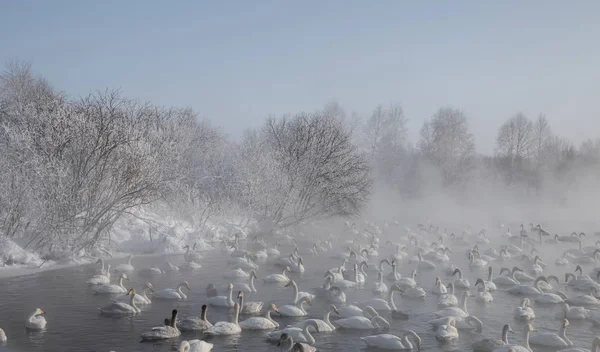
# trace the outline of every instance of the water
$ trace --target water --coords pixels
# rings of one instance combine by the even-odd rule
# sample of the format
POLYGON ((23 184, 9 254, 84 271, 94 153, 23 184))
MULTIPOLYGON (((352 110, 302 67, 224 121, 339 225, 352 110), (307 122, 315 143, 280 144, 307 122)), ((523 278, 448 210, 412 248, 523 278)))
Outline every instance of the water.
MULTIPOLYGON (((173 308, 179 309, 180 315, 200 315, 200 308, 205 300, 205 287, 212 281, 224 295, 222 288, 230 281, 222 277, 230 257, 218 251, 204 253, 203 268, 195 272, 169 274, 152 279, 155 289, 176 287, 179 282, 187 280, 192 288, 187 301, 177 302, 155 300, 137 316, 113 318, 99 315, 97 308, 106 305, 111 295, 94 295, 85 282, 98 268, 98 264, 45 272, 34 275, 0 280, 0 327, 4 329, 8 337, 8 344, 0 347, 0 352, 11 351, 35 352, 40 351, 174 351, 181 340, 203 339, 202 333, 183 333, 180 338, 152 343, 140 343, 140 335, 146 330, 162 324, 173 308), (24 326, 25 319, 38 307, 47 312, 47 329, 42 332, 28 332, 24 326)), ((477 303, 472 297, 468 302, 469 313, 480 318, 484 324, 483 334, 460 331, 459 342, 442 346, 436 341, 434 331, 426 321, 434 318, 437 296, 430 293, 437 275, 446 283, 453 279, 444 275, 439 266, 436 271, 421 271, 416 281, 429 293, 425 300, 411 299, 394 295, 397 307, 411 314, 410 320, 395 320, 386 314, 382 314, 393 325, 389 333, 395 334, 404 329, 412 329, 422 337, 423 351, 469 351, 472 343, 486 337, 499 338, 502 326, 508 322, 517 334, 508 336, 512 343, 523 343, 523 323, 513 320, 513 308, 520 304, 521 297, 500 291, 493 292, 494 302, 486 305, 477 303)), ((276 345, 266 341, 264 331, 242 331, 240 336, 204 338, 215 345, 213 351, 281 351, 276 345)), ((273 302, 279 306, 292 303, 293 289, 270 284, 263 284, 262 279, 267 275, 281 272, 280 268, 271 264, 262 264, 259 269, 256 285, 259 292, 252 296, 247 295, 245 300, 261 300, 267 303, 273 302)), ((375 334, 370 331, 337 331, 332 333, 315 334, 316 346, 322 351, 360 351, 366 349, 359 337, 375 334)), ((306 272, 302 274, 289 274, 296 282, 302 292, 322 285, 324 270, 338 266, 341 261, 329 258, 328 253, 316 257, 304 256, 306 272)), ((537 317, 534 323, 537 330, 557 332, 561 322, 553 316, 562 309, 560 305, 542 306, 532 303, 537 317)), ((592 339, 598 332, 587 322, 572 321, 567 334, 578 347, 590 348, 592 339)), ((487 268, 470 272, 463 250, 456 250, 451 256, 452 262, 460 264, 465 276, 473 285, 477 277, 487 278, 487 268)), ((370 287, 377 276, 370 270, 365 291, 347 290, 348 303, 372 298, 370 287)), ((153 257, 136 257, 133 262, 136 270, 161 264, 167 258, 153 257)), ((213 323, 228 319, 230 311, 226 308, 209 307, 208 318, 213 323)), ((316 300, 308 307, 309 317, 322 319, 326 303, 316 300)), ((147 279, 137 276, 134 271, 124 286, 135 288, 140 292, 147 279)), ((555 269, 552 258, 547 258, 546 276, 553 272, 564 278, 564 269, 555 269)), ((272 315, 283 326, 305 318, 282 318, 272 315)), ((404 264, 399 269, 401 274, 408 275, 415 264, 404 264)), ((381 247, 379 259, 390 255, 391 249, 381 247)), ((175 264, 182 263, 182 256, 168 257, 175 264)), ((126 260, 110 260, 113 266, 126 260)), ((563 289, 571 296, 581 294, 563 289)), ((546 351, 535 347, 534 351, 546 351)), ((502 266, 513 266, 505 262, 502 266)), ((493 266, 497 272, 500 266, 493 266)))

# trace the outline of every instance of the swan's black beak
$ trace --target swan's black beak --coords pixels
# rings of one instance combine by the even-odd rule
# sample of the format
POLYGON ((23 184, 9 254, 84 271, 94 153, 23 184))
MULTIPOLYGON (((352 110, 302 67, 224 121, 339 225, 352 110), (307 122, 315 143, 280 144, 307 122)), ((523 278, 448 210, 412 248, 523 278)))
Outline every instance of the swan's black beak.
POLYGON ((281 344, 281 342, 278 342, 277 346, 280 346, 281 344))

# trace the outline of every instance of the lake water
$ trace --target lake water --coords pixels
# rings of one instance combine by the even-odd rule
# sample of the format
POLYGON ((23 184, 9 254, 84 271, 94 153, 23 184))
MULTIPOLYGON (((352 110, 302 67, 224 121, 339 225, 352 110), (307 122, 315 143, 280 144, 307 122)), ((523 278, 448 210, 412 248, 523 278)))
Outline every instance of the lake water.
MULTIPOLYGON (((75 351, 80 352, 105 351, 174 351, 181 340, 202 339, 202 333, 183 333, 180 338, 152 343, 140 343, 140 335, 147 329, 162 324, 173 308, 177 308, 181 316, 200 315, 200 307, 205 301, 205 287, 212 282, 225 294, 222 288, 230 281, 223 278, 229 256, 218 251, 204 252, 203 269, 193 272, 164 275, 151 280, 156 290, 174 287, 183 280, 187 280, 192 288, 187 301, 176 302, 155 300, 137 316, 113 318, 100 315, 97 308, 106 305, 110 296, 93 294, 85 281, 94 274, 99 265, 90 265, 40 273, 35 275, 0 280, 0 328, 4 329, 8 337, 8 343, 0 348, 1 352, 75 351), (28 332, 24 325, 26 318, 38 307, 46 311, 47 329, 42 332, 28 332)), ((434 331, 426 321, 434 318, 437 296, 430 293, 437 275, 446 283, 452 280, 437 269, 433 271, 422 271, 416 281, 429 293, 425 300, 403 298, 396 294, 395 301, 399 308, 411 314, 410 320, 395 320, 385 314, 381 314, 393 324, 389 333, 393 334, 405 329, 413 329, 422 337, 422 351, 469 351, 472 343, 486 337, 499 337, 502 326, 509 322, 517 334, 508 336, 511 342, 523 343, 523 323, 513 320, 513 310, 520 302, 521 298, 502 291, 493 292, 495 301, 486 305, 477 303, 472 297, 468 303, 469 313, 480 318, 484 324, 483 334, 460 331, 460 340, 456 344, 440 345, 434 338, 434 331)), ((266 341, 265 332, 242 331, 240 336, 204 338, 215 345, 213 351, 281 351, 276 345, 266 341)), ((322 351, 360 351, 366 349, 359 337, 374 334, 369 331, 337 331, 332 333, 315 334, 316 346, 322 351)), ((262 278, 269 274, 282 272, 280 268, 272 264, 264 264, 259 267, 256 285, 258 293, 245 299, 275 303, 279 306, 291 303, 294 289, 262 283, 262 278)), ((327 253, 316 257, 304 256, 306 272, 302 274, 290 274, 303 292, 322 285, 324 270, 339 266, 339 260, 329 259, 327 253)), ((538 331, 557 331, 562 321, 553 317, 562 306, 539 306, 534 303, 533 307, 537 317, 534 324, 538 331)), ((587 322, 572 321, 567 335, 579 347, 590 348, 592 337, 599 333, 587 322)), ((487 270, 469 271, 463 250, 456 250, 451 259, 462 266, 466 278, 473 284, 477 277, 487 278, 487 270)), ((346 290, 349 303, 372 298, 370 287, 377 276, 370 270, 366 290, 346 290)), ((136 270, 161 264, 167 257, 139 257, 132 260, 136 270)), ((228 319, 229 309, 209 307, 208 318, 212 323, 228 319)), ((316 300, 308 307, 309 317, 322 319, 326 303, 316 300)), ((150 280, 137 276, 134 271, 124 286, 135 288, 140 292, 143 284, 150 280)), ((554 258, 547 258, 546 274, 554 273, 564 278, 564 269, 555 269, 554 258)), ((282 318, 272 315, 283 326, 305 318, 282 318)), ((406 263, 399 269, 401 274, 408 275, 413 265, 406 263)), ((392 251, 381 246, 379 259, 389 255, 392 251)), ((183 256, 173 256, 167 258, 176 264, 183 262, 183 256)), ((110 261, 114 265, 125 262, 124 258, 110 261)), ((579 294, 562 287, 571 297, 579 294)), ((535 351, 543 351, 534 347, 535 351)))

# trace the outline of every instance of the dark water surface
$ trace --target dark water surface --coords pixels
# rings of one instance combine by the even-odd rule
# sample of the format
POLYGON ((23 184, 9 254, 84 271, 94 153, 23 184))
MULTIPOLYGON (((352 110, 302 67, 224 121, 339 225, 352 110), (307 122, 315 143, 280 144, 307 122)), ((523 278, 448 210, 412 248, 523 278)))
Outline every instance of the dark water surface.
MULTIPOLYGON (((173 308, 177 308, 182 316, 200 314, 200 307, 205 301, 205 287, 212 282, 220 289, 219 294, 226 294, 222 289, 230 280, 222 278, 230 255, 217 251, 204 252, 203 268, 195 272, 168 274, 149 280, 132 273, 125 285, 141 292, 144 283, 150 281, 157 290, 174 287, 183 280, 187 280, 192 288, 187 301, 180 302, 155 300, 147 307, 142 307, 142 313, 135 316, 114 318, 99 315, 97 308, 108 304, 110 295, 95 295, 85 282, 99 269, 97 264, 40 273, 35 275, 0 280, 0 328, 4 329, 8 337, 8 343, 0 347, 0 351, 36 352, 41 351, 174 351, 181 340, 202 339, 203 333, 183 333, 180 338, 152 343, 140 343, 140 335, 146 330, 161 324, 173 308), (47 329, 42 332, 28 332, 23 323, 36 307, 47 312, 47 329)), ((469 313, 480 318, 484 324, 483 334, 460 331, 459 343, 442 346, 436 341, 434 331, 426 321, 434 318, 437 296, 430 293, 437 275, 446 283, 453 279, 445 276, 440 267, 434 271, 422 271, 416 280, 429 293, 425 300, 408 299, 395 294, 396 305, 413 316, 408 320, 395 320, 385 314, 381 315, 393 324, 390 333, 394 334, 404 329, 412 329, 422 337, 423 351, 470 351, 472 343, 486 337, 499 337, 502 326, 509 322, 517 334, 508 336, 512 343, 523 344, 523 323, 513 320, 513 310, 520 302, 521 298, 499 290, 493 293, 495 301, 486 305, 480 304, 470 297, 468 304, 469 313)), ((242 331, 240 336, 203 338, 215 345, 213 351, 281 351, 276 345, 267 342, 264 331, 242 331)), ((304 256, 306 272, 302 274, 289 274, 298 284, 300 291, 309 291, 322 285, 324 271, 340 265, 339 260, 329 258, 330 254, 322 252, 318 257, 304 256)), ((294 289, 262 283, 262 278, 273 273, 280 273, 282 269, 272 264, 264 264, 259 267, 256 285, 258 293, 245 299, 275 303, 279 306, 292 303, 294 289)), ((375 334, 370 331, 337 331, 332 333, 315 334, 316 346, 322 351, 358 351, 366 349, 359 337, 375 334)), ((554 316, 561 306, 540 306, 532 303, 537 317, 534 324, 538 331, 558 331, 561 321, 554 316)), ((592 339, 598 332, 587 322, 572 321, 567 334, 578 347, 590 348, 592 339)), ((369 271, 365 290, 346 290, 349 303, 372 299, 371 288, 376 277, 375 271, 369 271)), ((473 285, 477 277, 487 278, 487 269, 470 271, 462 251, 455 251, 451 259, 462 267, 465 275, 473 285)), ((137 257, 132 261, 136 270, 162 264, 167 257, 137 257)), ((229 312, 227 308, 209 307, 208 318, 213 323, 228 319, 229 312)), ((310 318, 322 318, 326 303, 316 299, 308 309, 310 318)), ((560 274, 564 278, 564 269, 556 270, 553 263, 554 258, 548 258, 545 274, 560 274)), ((283 326, 305 318, 282 318, 272 315, 283 326)), ((415 264, 404 264, 398 269, 402 275, 408 275, 415 264)), ((184 260, 180 255, 167 258, 177 265, 184 260)), ((392 250, 380 248, 380 257, 389 256, 392 250)), ((124 258, 110 261, 113 266, 125 262, 124 258)), ((571 296, 581 294, 563 288, 571 296)), ((546 351, 535 347, 534 351, 546 351)), ((496 272, 500 269, 495 265, 496 272)))

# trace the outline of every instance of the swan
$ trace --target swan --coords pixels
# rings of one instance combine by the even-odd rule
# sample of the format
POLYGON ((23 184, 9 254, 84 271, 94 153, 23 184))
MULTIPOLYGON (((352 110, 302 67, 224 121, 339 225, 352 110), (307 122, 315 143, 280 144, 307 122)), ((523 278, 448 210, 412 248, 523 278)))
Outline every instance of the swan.
POLYGON ((354 274, 354 281, 352 281, 344 279, 340 279, 330 271, 325 272, 325 277, 330 277, 332 278, 332 282, 337 286, 341 288, 353 288, 357 286, 358 284, 358 273, 355 269, 354 274))
POLYGON ((275 304, 271 304, 270 309, 268 309, 264 317, 252 317, 245 320, 239 323, 241 328, 247 330, 264 330, 279 328, 279 324, 270 317, 271 311, 278 313, 280 312, 275 304))
POLYGON ((533 286, 521 284, 510 288, 507 291, 510 293, 515 294, 532 295, 536 295, 544 293, 539 286, 540 281, 543 281, 547 283, 547 278, 543 276, 540 276, 534 281, 533 286))
POLYGON ((302 305, 305 303, 311 305, 311 300, 307 297, 301 297, 295 305, 286 305, 279 308, 279 314, 282 316, 287 316, 294 317, 305 316, 308 314, 302 305))
POLYGON ((287 277, 286 272, 291 272, 290 266, 286 266, 282 273, 283 274, 272 274, 266 277, 264 280, 265 283, 287 283, 290 279, 287 277))
POLYGON ((353 317, 336 320, 334 325, 338 325, 338 329, 361 329, 365 330, 370 329, 379 329, 377 328, 386 329, 390 329, 390 323, 382 317, 377 315, 370 319, 363 317, 353 317))
MULTIPOLYGON (((142 296, 136 293, 134 296, 134 303, 142 305, 151 304, 151 300, 149 299, 147 295, 147 291, 154 292, 152 284, 148 283, 145 286, 142 296)), ((115 301, 119 302, 123 302, 125 303, 129 302, 131 297, 130 293, 131 289, 127 294, 120 295, 115 298, 115 301)))
POLYGON ((188 317, 178 322, 179 329, 182 331, 203 331, 207 329, 213 325, 208 321, 206 316, 207 312, 207 304, 202 305, 201 316, 199 317, 188 317))
POLYGON ((125 273, 134 271, 134 267, 132 266, 131 261, 133 257, 132 255, 129 255, 127 264, 122 264, 118 265, 115 267, 115 271, 118 272, 125 273))
POLYGON ((416 350, 420 350, 421 346, 421 338, 414 331, 410 330, 404 330, 399 333, 399 336, 388 334, 383 334, 361 337, 361 340, 366 343, 367 347, 388 350, 412 350, 415 348, 410 341, 408 337, 413 337, 416 345, 416 350))
POLYGON ((590 318, 590 311, 582 307, 571 307, 566 301, 563 305, 563 312, 557 312, 556 317, 559 318, 564 318, 572 320, 584 320, 590 318))
POLYGON ((45 318, 42 316, 46 314, 41 308, 36 308, 32 315, 29 316, 25 324, 27 329, 34 330, 41 330, 45 329, 47 323, 45 318))
MULTIPOLYGON (((386 278, 387 278, 388 281, 394 282, 402 278, 400 274, 397 271, 397 265, 395 260, 392 260, 391 264, 390 265, 392 268, 392 272, 388 274, 386 278)), ((385 259, 380 262, 380 267, 381 265, 381 264, 387 261, 387 259, 385 259)))
POLYGON ((574 298, 570 298, 565 300, 568 304, 572 305, 581 306, 591 306, 600 305, 600 301, 597 297, 598 293, 596 287, 592 287, 590 293, 591 294, 578 296, 574 298))
POLYGON ((339 287, 335 286, 331 286, 325 295, 328 302, 335 303, 345 303, 346 301, 346 296, 345 294, 339 287))
POLYGON ((534 299, 536 303, 545 304, 556 304, 566 302, 564 301, 568 298, 567 297, 564 293, 560 292, 555 292, 557 293, 545 293, 538 295, 534 299))
POLYGON ((469 265, 472 268, 476 268, 483 267, 488 265, 488 262, 482 259, 478 258, 475 257, 475 255, 473 251, 469 251, 468 258, 470 260, 469 265))
POLYGON ((184 281, 179 284, 175 290, 170 288, 157 291, 152 296, 157 299, 172 300, 186 300, 188 296, 184 294, 181 289, 184 287, 189 291, 191 291, 188 281, 184 281))
POLYGON ((377 273, 378 277, 377 280, 374 284, 373 291, 372 289, 373 294, 378 295, 383 294, 383 293, 388 291, 388 286, 384 283, 383 278, 383 274, 381 271, 377 273))
POLYGON ((150 277, 163 275, 164 273, 160 268, 154 267, 150 267, 148 268, 144 268, 137 272, 139 276, 150 277))
POLYGON ((448 307, 438 311, 433 314, 439 317, 445 317, 449 316, 466 318, 465 317, 469 316, 467 309, 467 297, 474 296, 470 292, 466 291, 462 294, 461 304, 462 308, 454 307, 448 307))
POLYGON ((238 293, 238 297, 240 301, 239 306, 240 304, 240 313, 245 314, 255 314, 260 313, 264 304, 263 302, 257 301, 253 301, 244 303, 244 295, 243 291, 239 291, 238 293))
MULTIPOLYGON (((187 250, 184 254, 184 260, 187 262, 198 262, 202 260, 203 259, 201 255, 197 252, 195 250, 191 250, 190 245, 186 245, 182 248, 187 250)), ((194 249, 196 245, 194 243, 194 249)))
POLYGON ((587 276, 585 276, 578 278, 572 273, 565 273, 565 281, 568 286, 572 287, 577 290, 587 291, 594 287, 599 288, 600 285, 587 276))
POLYGON ((524 339, 525 343, 525 347, 519 345, 513 344, 507 344, 503 346, 493 350, 493 352, 533 352, 529 344, 529 338, 530 332, 535 332, 536 330, 531 323, 526 324, 524 329, 525 337, 524 339))
POLYGON ((119 285, 109 284, 93 286, 92 289, 96 294, 100 294, 121 293, 125 293, 129 291, 123 286, 123 280, 129 280, 126 274, 122 273, 119 279, 119 285))
POLYGON ((354 305, 349 305, 338 308, 338 315, 342 318, 347 318, 355 316, 365 316, 370 318, 379 314, 372 307, 368 306, 364 307, 364 309, 360 309, 360 308, 354 305))
POLYGON ((595 352, 599 350, 600 348, 600 337, 595 337, 592 344, 592 349, 590 350, 578 347, 573 347, 559 350, 558 352, 595 352))
POLYGON ((472 346, 475 352, 491 352, 496 349, 508 344, 508 333, 510 332, 514 334, 514 332, 509 324, 504 324, 502 331, 502 339, 487 338, 479 341, 472 344, 472 346))
POLYGON ((471 287, 470 283, 469 283, 468 279, 463 279, 463 275, 461 270, 458 268, 456 268, 453 273, 452 276, 458 274, 458 279, 455 280, 454 285, 457 288, 467 289, 471 287))
POLYGON ((542 332, 532 335, 529 340, 530 344, 542 346, 547 347, 568 347, 573 345, 572 341, 569 340, 566 335, 566 330, 569 325, 569 321, 567 319, 563 319, 562 325, 558 334, 551 332, 542 332))
POLYGON ((239 303, 235 302, 234 307, 234 312, 233 316, 229 322, 223 321, 218 322, 204 331, 205 334, 212 335, 234 335, 240 333, 242 329, 241 328, 238 321, 239 317, 240 307, 239 303))
POLYGON ((443 285, 439 277, 436 277, 435 284, 432 290, 433 293, 439 295, 445 294, 447 293, 447 289, 446 286, 443 285))
POLYGON ((454 293, 454 285, 453 283, 449 283, 447 287, 448 290, 449 288, 449 292, 440 295, 437 302, 438 306, 445 307, 455 306, 458 305, 458 300, 454 293))
POLYGON ((176 272, 180 270, 179 267, 173 264, 169 261, 166 261, 166 262, 162 264, 160 268, 163 272, 168 273, 172 272, 176 272))
POLYGON ((188 262, 186 262, 182 264, 178 267, 179 270, 183 272, 187 272, 201 269, 202 267, 202 265, 192 261, 188 262))
POLYGON ((7 342, 7 338, 5 333, 3 329, 0 328, 0 343, 5 343, 7 342))
POLYGON ((565 266, 569 264, 569 261, 567 257, 567 256, 566 252, 562 257, 560 257, 555 260, 555 264, 559 266, 565 266))
POLYGON ((233 284, 230 283, 227 288, 228 292, 227 296, 217 296, 211 297, 207 299, 208 304, 214 306, 228 307, 232 307, 236 304, 235 303, 232 298, 233 284))
POLYGON ((493 269, 492 266, 489 266, 488 271, 488 278, 485 282, 486 289, 491 292, 492 292, 498 289, 496 285, 493 281, 492 277, 493 273, 493 269))
POLYGON ((422 256, 422 254, 419 250, 418 255, 418 260, 419 258, 418 264, 418 268, 421 269, 425 269, 427 270, 436 268, 436 266, 433 262, 428 260, 424 260, 422 256))
POLYGON ((135 299, 136 294, 134 289, 130 289, 127 294, 129 298, 129 303, 126 303, 114 301, 110 304, 102 308, 98 308, 101 314, 110 315, 121 315, 136 314, 142 311, 136 306, 135 299))
POLYGON ((232 278, 237 279, 244 278, 248 278, 250 277, 250 273, 247 272, 240 268, 236 268, 238 269, 233 269, 227 272, 222 276, 225 278, 232 278))
POLYGON ((299 292, 299 288, 294 280, 289 280, 289 282, 283 287, 293 287, 294 291, 294 297, 293 302, 294 304, 298 303, 299 299, 303 297, 307 297, 311 300, 315 298, 315 295, 307 292, 299 292))
POLYGON ((422 288, 418 287, 408 287, 410 288, 403 289, 401 292, 402 296, 405 296, 411 298, 418 298, 423 299, 426 297, 426 293, 422 288))
POLYGON ((514 311, 514 317, 517 319, 523 320, 527 321, 535 319, 535 314, 533 310, 530 306, 530 302, 529 298, 526 297, 522 299, 521 305, 515 308, 514 311))
POLYGON ((493 282, 498 285, 511 286, 520 284, 520 282, 515 278, 514 274, 515 272, 520 270, 519 268, 515 267, 513 267, 512 272, 510 269, 502 267, 498 277, 493 279, 493 282), (502 273, 505 271, 509 272, 507 276, 502 276, 502 273))
POLYGON ((102 263, 102 267, 101 272, 100 274, 95 275, 86 282, 90 285, 94 285, 109 284, 110 282, 110 264, 108 264, 108 266, 106 270, 104 268, 104 260, 101 258, 97 261, 102 263))
POLYGON ((295 262, 290 263, 290 265, 289 265, 292 272, 301 273, 305 272, 305 268, 303 264, 303 260, 302 257, 298 257, 297 261, 295 262))
MULTIPOLYGON (((340 315, 335 305, 330 304, 328 308, 325 313, 323 320, 317 319, 310 319, 315 321, 319 328, 319 332, 332 332, 336 329, 334 325, 330 322, 330 315, 332 312, 340 315)), ((293 327, 302 328, 306 321, 302 321, 288 326, 288 328, 293 327)), ((316 332, 310 325, 309 327, 309 331, 316 332)))
POLYGON ((167 339, 177 337, 181 335, 181 333, 178 329, 176 325, 176 320, 178 312, 175 308, 172 312, 172 317, 169 325, 154 327, 149 331, 144 332, 141 336, 143 341, 150 341, 167 339))
POLYGON ((444 317, 436 319, 430 320, 427 322, 432 325, 436 328, 442 325, 448 325, 451 319, 453 319, 455 323, 455 327, 460 330, 464 330, 475 331, 481 333, 483 329, 483 324, 480 319, 474 316, 468 316, 464 318, 457 317, 453 316, 447 316, 449 317, 444 317))
POLYGON ((303 343, 314 344, 315 340, 308 329, 312 326, 318 333, 319 329, 317 322, 311 319, 305 321, 302 328, 295 327, 291 328, 286 328, 281 330, 270 332, 266 336, 269 341, 279 341, 281 335, 285 333, 290 336, 295 340, 303 343))
MULTIPOLYGON (((255 271, 253 270, 249 273, 250 275, 249 284, 245 283, 235 283, 233 289, 233 290, 238 291, 242 291, 247 294, 256 293, 257 291, 254 284, 254 280, 258 278, 255 271)), ((228 287, 224 288, 228 290, 228 287)))
POLYGON ((449 320, 448 324, 441 325, 437 328, 435 337, 439 342, 446 343, 451 342, 457 340, 459 336, 458 331, 455 326, 456 324, 455 320, 452 316, 449 320))
POLYGON ((204 341, 195 339, 197 340, 185 340, 181 342, 177 350, 177 352, 207 352, 211 351, 213 347, 213 343, 208 343, 204 341))
POLYGON ((529 275, 519 268, 517 268, 518 270, 513 273, 513 277, 517 280, 523 282, 535 281, 535 278, 529 275))
POLYGON ((388 291, 388 297, 387 301, 381 298, 374 298, 370 300, 362 302, 358 305, 363 306, 370 306, 378 311, 389 311, 393 310, 392 306, 393 306, 392 298, 394 291, 403 292, 397 285, 392 285, 388 291))
POLYGON ((404 277, 399 279, 394 283, 397 285, 401 288, 404 289, 416 287, 417 285, 415 278, 417 275, 416 270, 413 269, 411 273, 410 277, 404 277))
POLYGON ((281 346, 283 343, 288 342, 290 346, 289 348, 284 351, 290 352, 288 351, 301 352, 315 352, 318 350, 309 344, 298 342, 294 343, 293 337, 286 333, 282 333, 278 342, 277 346, 281 346))
POLYGON ((481 285, 477 292, 475 296, 475 300, 482 303, 488 303, 493 301, 493 297, 490 292, 486 289, 486 282, 485 282, 480 278, 479 277, 476 281, 475 285, 477 288, 478 284, 482 284, 481 285))

